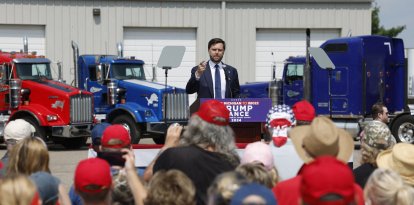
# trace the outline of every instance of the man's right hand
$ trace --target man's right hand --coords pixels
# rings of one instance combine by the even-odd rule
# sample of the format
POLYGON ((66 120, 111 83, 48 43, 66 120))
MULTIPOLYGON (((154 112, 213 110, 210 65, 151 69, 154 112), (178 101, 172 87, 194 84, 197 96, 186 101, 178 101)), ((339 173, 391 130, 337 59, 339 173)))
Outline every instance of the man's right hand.
POLYGON ((195 74, 197 79, 199 79, 204 71, 205 71, 207 63, 206 61, 202 61, 198 66, 197 70, 195 74))

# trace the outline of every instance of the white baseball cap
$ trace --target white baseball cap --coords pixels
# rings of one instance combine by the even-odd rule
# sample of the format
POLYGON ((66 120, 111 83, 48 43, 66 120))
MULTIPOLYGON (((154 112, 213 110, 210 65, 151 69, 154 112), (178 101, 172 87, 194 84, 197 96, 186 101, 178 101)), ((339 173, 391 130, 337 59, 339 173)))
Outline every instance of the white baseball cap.
POLYGON ((4 132, 4 138, 6 141, 10 139, 14 140, 19 141, 26 137, 31 137, 34 132, 35 132, 35 128, 29 123, 26 121, 22 119, 15 119, 17 120, 10 121, 7 123, 4 132))

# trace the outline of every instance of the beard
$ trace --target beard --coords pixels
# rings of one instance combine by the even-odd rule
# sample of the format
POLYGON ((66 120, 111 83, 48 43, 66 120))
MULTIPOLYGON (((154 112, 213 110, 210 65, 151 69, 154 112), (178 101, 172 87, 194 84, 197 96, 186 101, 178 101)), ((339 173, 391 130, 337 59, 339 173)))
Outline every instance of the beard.
POLYGON ((223 57, 223 56, 220 57, 216 56, 218 57, 210 56, 210 60, 215 63, 217 64, 221 62, 223 57))

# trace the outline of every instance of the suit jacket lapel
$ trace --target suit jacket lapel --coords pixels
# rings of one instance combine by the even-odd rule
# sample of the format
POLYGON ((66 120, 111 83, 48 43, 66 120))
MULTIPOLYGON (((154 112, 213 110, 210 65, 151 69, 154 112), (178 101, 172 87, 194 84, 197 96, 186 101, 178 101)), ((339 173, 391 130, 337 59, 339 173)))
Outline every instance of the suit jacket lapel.
POLYGON ((228 81, 230 78, 230 72, 225 64, 223 64, 223 68, 225 76, 226 87, 225 92, 225 96, 226 98, 230 98, 231 97, 230 90, 230 86, 228 81))
POLYGON ((213 98, 214 98, 214 94, 212 78, 211 70, 209 65, 207 62, 206 70, 204 71, 204 75, 202 76, 204 76, 209 88, 210 93, 212 97, 213 98))

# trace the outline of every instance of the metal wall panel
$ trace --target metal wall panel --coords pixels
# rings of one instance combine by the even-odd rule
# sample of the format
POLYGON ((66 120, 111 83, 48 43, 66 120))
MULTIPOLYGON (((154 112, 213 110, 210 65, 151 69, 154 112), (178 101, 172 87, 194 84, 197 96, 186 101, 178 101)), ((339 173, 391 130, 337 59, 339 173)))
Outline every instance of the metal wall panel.
POLYGON ((255 66, 256 62, 255 55, 255 48, 256 30, 264 28, 293 29, 313 28, 316 29, 340 29, 340 36, 345 36, 351 30, 353 35, 371 34, 371 13, 369 4, 347 4, 339 3, 335 4, 319 3, 227 3, 226 8, 226 37, 228 45, 226 59, 229 64, 232 64, 239 69, 239 77, 241 82, 255 81, 255 66))
MULTIPOLYGON (((207 42, 213 37, 222 37, 227 43, 225 62, 238 68, 241 82, 253 81, 255 74, 255 62, 256 28, 284 28, 288 29, 301 28, 316 28, 320 29, 329 28, 339 29, 342 36, 346 35, 351 28, 353 35, 370 34, 371 22, 371 0, 356 0, 350 1, 336 0, 291 0, 257 1, 171 1, 108 0, 0 0, 0 24, 21 25, 44 25, 46 30, 46 55, 53 61, 63 61, 64 71, 64 79, 70 82, 73 78, 73 60, 70 41, 74 40, 79 44, 80 54, 91 53, 116 54, 116 43, 122 41, 124 29, 125 27, 182 28, 196 28, 196 62, 207 57, 207 42), (101 16, 93 16, 92 8, 101 8, 101 16)), ((185 78, 190 76, 186 73, 185 78)))

